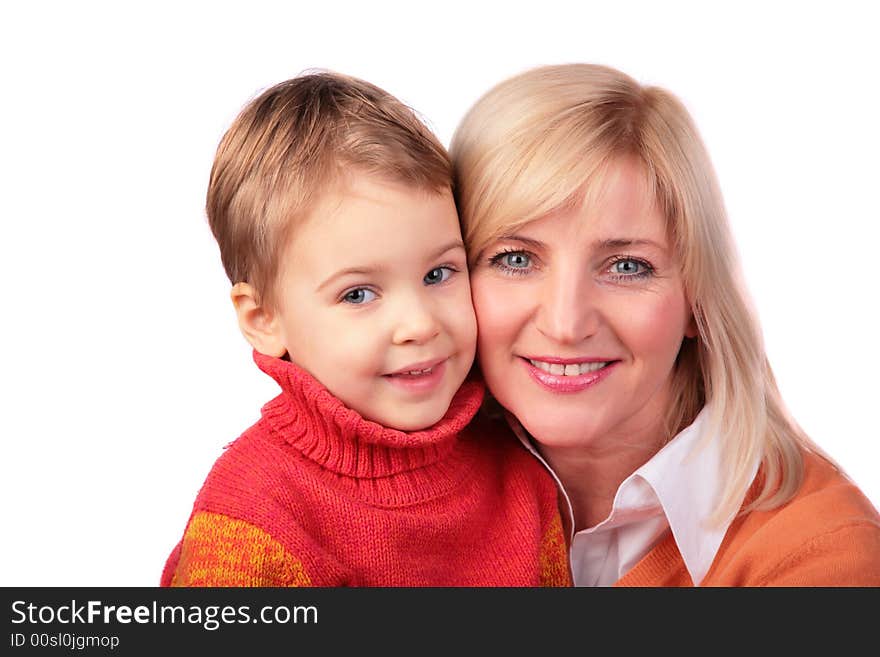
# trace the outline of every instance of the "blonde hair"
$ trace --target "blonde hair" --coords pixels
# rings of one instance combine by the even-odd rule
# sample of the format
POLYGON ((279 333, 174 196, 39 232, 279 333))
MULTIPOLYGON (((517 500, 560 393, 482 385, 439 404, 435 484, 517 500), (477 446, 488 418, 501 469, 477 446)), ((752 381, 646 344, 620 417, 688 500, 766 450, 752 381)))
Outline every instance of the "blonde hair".
POLYGON ((252 284, 260 298, 271 300, 272 287, 278 272, 278 253, 287 241, 292 227, 305 217, 326 189, 353 170, 432 191, 448 190, 452 182, 451 164, 444 147, 413 110, 381 88, 362 80, 329 71, 315 71, 276 84, 248 103, 225 133, 217 149, 209 181, 206 204, 207 219, 220 248, 222 262, 231 283, 246 282, 252 284))
POLYGON ((764 350, 760 328, 750 309, 720 191, 709 156, 687 110, 677 98, 662 88, 642 86, 618 70, 596 65, 574 64, 536 68, 504 81, 489 91, 470 109, 455 132, 449 149, 455 171, 455 194, 472 265, 491 242, 552 211, 579 202, 596 191, 612 162, 632 155, 641 161, 651 190, 664 213, 698 329, 698 338, 684 340, 673 371, 672 398, 665 420, 667 440, 689 425, 707 402, 711 404, 710 433, 722 442, 722 458, 730 473, 712 520, 719 522, 734 515, 751 484, 752 468, 760 459, 762 478, 757 494, 745 508, 772 508, 790 500, 804 478, 802 448, 819 451, 787 414, 764 350))

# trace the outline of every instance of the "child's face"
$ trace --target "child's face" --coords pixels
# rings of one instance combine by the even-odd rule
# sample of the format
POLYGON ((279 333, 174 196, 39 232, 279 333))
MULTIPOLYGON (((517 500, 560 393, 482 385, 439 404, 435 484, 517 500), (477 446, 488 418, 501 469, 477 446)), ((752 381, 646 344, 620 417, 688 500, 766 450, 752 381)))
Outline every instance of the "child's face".
POLYGON ((353 177, 350 183, 325 196, 283 252, 279 278, 275 291, 278 331, 292 361, 310 372, 341 401, 368 419, 399 430, 415 430, 429 427, 444 416, 452 398, 470 370, 475 353, 476 323, 471 301, 466 259, 456 211, 451 193, 434 194, 362 175, 353 177))

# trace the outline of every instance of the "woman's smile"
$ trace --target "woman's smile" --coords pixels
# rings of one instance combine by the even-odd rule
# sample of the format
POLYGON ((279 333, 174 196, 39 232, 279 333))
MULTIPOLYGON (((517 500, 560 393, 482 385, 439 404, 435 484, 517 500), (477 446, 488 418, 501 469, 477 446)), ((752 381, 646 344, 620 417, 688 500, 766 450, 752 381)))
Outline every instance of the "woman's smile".
POLYGON ((619 361, 602 359, 596 360, 582 359, 553 359, 545 357, 540 359, 526 358, 522 359, 529 374, 535 382, 552 392, 565 393, 579 392, 595 385, 604 380, 611 372, 619 361))

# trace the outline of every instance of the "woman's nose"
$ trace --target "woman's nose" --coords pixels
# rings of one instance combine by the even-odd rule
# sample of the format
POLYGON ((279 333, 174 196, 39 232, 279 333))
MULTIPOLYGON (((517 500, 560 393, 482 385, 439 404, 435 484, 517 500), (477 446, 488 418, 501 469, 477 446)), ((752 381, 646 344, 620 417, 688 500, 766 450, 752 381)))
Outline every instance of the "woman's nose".
POLYGON ((596 290, 588 273, 574 269, 568 269, 555 272, 547 277, 544 287, 540 292, 539 306, 535 321, 539 331, 558 343, 572 345, 577 344, 596 333, 600 323, 601 314, 598 307, 596 290))

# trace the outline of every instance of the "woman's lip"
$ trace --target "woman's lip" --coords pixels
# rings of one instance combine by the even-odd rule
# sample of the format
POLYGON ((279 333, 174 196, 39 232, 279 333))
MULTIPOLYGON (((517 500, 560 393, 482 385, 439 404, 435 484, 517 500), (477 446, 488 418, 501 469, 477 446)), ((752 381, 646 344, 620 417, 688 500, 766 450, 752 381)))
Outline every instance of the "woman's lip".
POLYGON ((544 362, 552 364, 575 364, 584 363, 607 362, 615 361, 616 359, 608 357, 592 357, 562 358, 551 356, 523 356, 522 358, 529 360, 544 362))
MULTIPOLYGON (((600 370, 572 376, 558 375, 552 374, 536 367, 526 358, 521 359, 529 375, 544 388, 555 393, 574 393, 579 392, 597 384, 607 377, 620 361, 612 361, 600 370)), ((597 362, 595 361, 572 361, 576 362, 597 362)))

